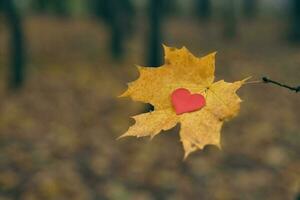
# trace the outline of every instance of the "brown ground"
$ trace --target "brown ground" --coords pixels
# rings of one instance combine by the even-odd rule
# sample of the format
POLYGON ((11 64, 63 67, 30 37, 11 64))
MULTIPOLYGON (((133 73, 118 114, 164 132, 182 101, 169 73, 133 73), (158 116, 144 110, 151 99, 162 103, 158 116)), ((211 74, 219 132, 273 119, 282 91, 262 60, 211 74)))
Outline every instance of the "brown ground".
MULTIPOLYGON (((222 133, 222 152, 210 145, 203 151, 192 154, 187 161, 182 162, 183 152, 178 135, 178 128, 158 136, 154 140, 129 138, 117 141, 116 138, 124 132, 132 122, 128 117, 144 110, 143 105, 129 100, 116 98, 126 87, 125 83, 138 77, 133 64, 143 64, 145 44, 144 34, 147 30, 141 26, 134 37, 127 45, 126 59, 118 64, 110 59, 106 44, 108 38, 103 25, 85 20, 60 20, 53 18, 28 18, 25 25, 27 38, 29 61, 28 79, 23 90, 18 93, 10 93, 5 89, 7 54, 5 46, 7 42, 7 33, 2 29, 0 33, 1 56, 0 109, 0 199, 49 200, 69 199, 78 200, 93 199, 130 200, 146 200, 159 199, 178 200, 195 199, 212 200, 293 199, 299 190, 300 162, 299 158, 300 148, 299 108, 300 96, 287 90, 267 85, 247 85, 238 92, 244 100, 239 117, 225 124, 222 133)), ((178 47, 184 45, 199 56, 217 50, 217 78, 232 81, 252 75, 254 80, 266 75, 292 85, 299 83, 300 67, 300 48, 289 46, 283 39, 285 26, 268 19, 253 23, 240 24, 239 38, 224 42, 218 24, 203 25, 186 19, 169 20, 165 28, 166 44, 178 47)))

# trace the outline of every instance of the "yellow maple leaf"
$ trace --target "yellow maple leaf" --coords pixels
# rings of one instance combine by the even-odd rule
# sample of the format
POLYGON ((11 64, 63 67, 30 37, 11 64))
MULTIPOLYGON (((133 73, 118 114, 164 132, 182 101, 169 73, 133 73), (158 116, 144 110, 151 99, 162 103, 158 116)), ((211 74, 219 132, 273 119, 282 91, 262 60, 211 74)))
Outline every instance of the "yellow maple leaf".
POLYGON ((191 153, 199 149, 203 149, 205 145, 212 144, 221 148, 220 139, 220 133, 223 122, 237 115, 240 107, 241 99, 237 96, 236 92, 243 84, 245 80, 230 83, 222 81, 214 82, 215 62, 215 53, 210 54, 201 58, 197 58, 184 47, 180 49, 172 48, 164 46, 165 58, 165 64, 157 68, 143 67, 137 66, 140 75, 138 79, 128 84, 128 90, 120 96, 123 97, 130 96, 133 100, 151 104, 155 107, 154 111, 134 116, 135 124, 124 134, 120 137, 131 136, 141 137, 148 136, 152 138, 163 130, 167 130, 173 128, 178 123, 180 123, 180 137, 185 152, 184 159, 191 153), (171 100, 171 95, 177 88, 184 88, 188 90, 192 93, 200 94, 205 97, 206 102, 204 107, 198 110, 181 114, 176 113, 171 100))

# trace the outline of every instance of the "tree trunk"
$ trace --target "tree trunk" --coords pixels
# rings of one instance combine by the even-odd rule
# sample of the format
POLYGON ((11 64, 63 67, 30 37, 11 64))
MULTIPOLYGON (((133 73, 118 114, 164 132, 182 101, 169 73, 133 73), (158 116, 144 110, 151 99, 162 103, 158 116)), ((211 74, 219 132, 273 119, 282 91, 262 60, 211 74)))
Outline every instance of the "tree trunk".
POLYGON ((109 30, 110 39, 109 46, 112 56, 116 60, 121 60, 125 51, 124 42, 132 33, 132 24, 134 13, 134 8, 132 2, 129 0, 90 0, 89 3, 92 14, 96 17, 103 20, 107 26, 109 30))
POLYGON ((195 5, 196 15, 199 19, 199 20, 203 21, 208 20, 211 16, 211 4, 210 0, 195 0, 195 5))
POLYGON ((32 6, 35 12, 40 13, 44 13, 48 10, 48 6, 49 0, 35 0, 32 2, 32 6))
POLYGON ((160 0, 149 0, 149 21, 150 27, 148 38, 149 36, 147 49, 149 49, 148 53, 147 64, 148 66, 155 67, 162 65, 162 26, 162 1, 160 0))
POLYGON ((123 38, 124 34, 122 29, 121 26, 120 22, 119 22, 116 20, 112 20, 111 24, 110 25, 110 36, 111 34, 110 48, 112 53, 113 59, 114 57, 117 61, 118 60, 122 59, 124 51, 124 46, 123 48, 124 43, 123 38))
POLYGON ((254 18, 255 18, 257 11, 257 0, 244 0, 243 5, 243 12, 245 17, 250 20, 254 18))
POLYGON ((68 6, 69 2, 68 0, 52 0, 51 3, 53 4, 51 4, 54 14, 55 14, 62 17, 66 17, 70 14, 68 9, 69 5, 68 6))
POLYGON ((228 39, 234 39, 237 35, 237 23, 236 8, 236 4, 235 0, 229 0, 223 5, 224 7, 224 14, 223 12, 224 26, 223 33, 225 38, 228 39))
POLYGON ((24 70, 25 64, 24 60, 25 60, 23 33, 21 20, 21 16, 20 16, 14 3, 12 0, 2 0, 3 11, 4 11, 7 18, 8 24, 8 26, 10 30, 10 41, 11 39, 10 46, 11 47, 10 54, 10 69, 9 84, 10 88, 14 89, 18 89, 19 88, 23 85, 24 79, 24 70))
POLYGON ((291 15, 290 24, 290 39, 293 43, 294 42, 300 43, 300 1, 298 0, 291 0, 290 17, 291 15))

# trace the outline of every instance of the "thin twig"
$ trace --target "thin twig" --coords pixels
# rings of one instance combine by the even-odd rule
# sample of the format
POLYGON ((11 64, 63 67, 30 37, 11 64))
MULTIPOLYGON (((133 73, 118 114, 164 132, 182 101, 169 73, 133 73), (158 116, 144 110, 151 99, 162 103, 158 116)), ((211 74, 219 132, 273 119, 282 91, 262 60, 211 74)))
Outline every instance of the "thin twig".
POLYGON ((286 88, 292 91, 295 91, 296 93, 300 92, 300 86, 296 87, 292 87, 278 82, 276 81, 274 81, 266 77, 262 77, 263 84, 264 83, 271 83, 277 85, 281 87, 286 88))

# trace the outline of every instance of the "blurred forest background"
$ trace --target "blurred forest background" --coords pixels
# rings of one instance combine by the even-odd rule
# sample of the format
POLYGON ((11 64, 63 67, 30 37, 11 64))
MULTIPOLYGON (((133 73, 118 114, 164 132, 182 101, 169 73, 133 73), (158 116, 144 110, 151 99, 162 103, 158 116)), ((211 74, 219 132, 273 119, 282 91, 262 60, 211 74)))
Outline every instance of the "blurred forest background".
POLYGON ((128 138, 116 141, 117 137, 124 133, 132 122, 128 117, 146 110, 143 104, 116 98, 126 87, 126 83, 138 77, 134 64, 157 66, 163 63, 162 43, 179 48, 185 46, 196 55, 201 56, 217 50, 217 79, 223 78, 227 81, 239 80, 250 75, 256 80, 264 76, 295 86, 300 83, 300 0, 120 0, 0 0, 0 200, 140 200, 185 200, 190 199, 213 200, 236 200, 268 199, 277 200, 300 200, 300 160, 299 95, 284 89, 265 84, 247 85, 240 90, 239 95, 244 99, 240 115, 225 126, 222 132, 222 152, 213 146, 207 146, 203 151, 192 154, 187 161, 182 162, 183 152, 177 132, 179 127, 158 136, 150 142, 148 138, 128 138))

